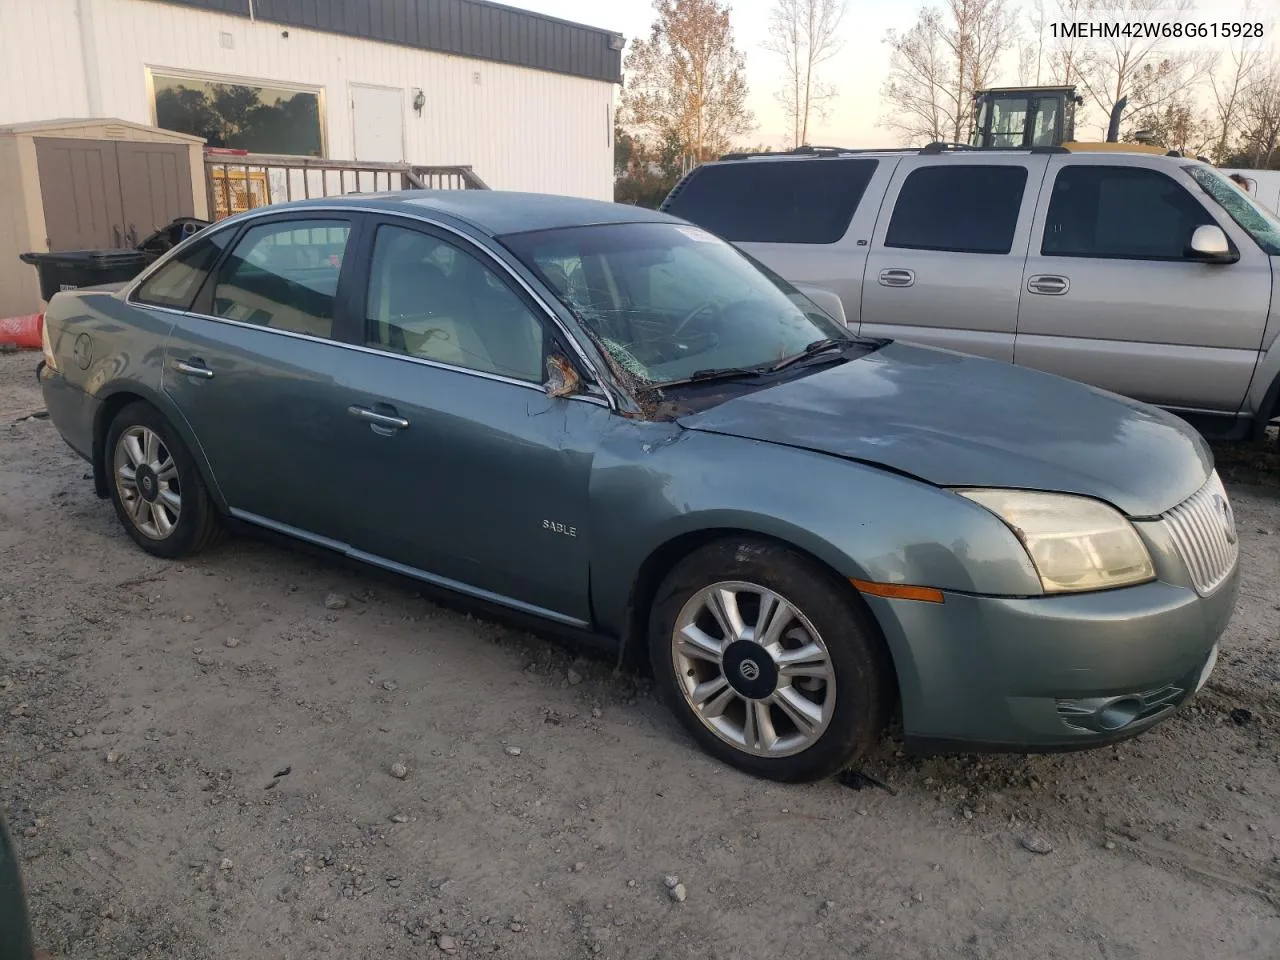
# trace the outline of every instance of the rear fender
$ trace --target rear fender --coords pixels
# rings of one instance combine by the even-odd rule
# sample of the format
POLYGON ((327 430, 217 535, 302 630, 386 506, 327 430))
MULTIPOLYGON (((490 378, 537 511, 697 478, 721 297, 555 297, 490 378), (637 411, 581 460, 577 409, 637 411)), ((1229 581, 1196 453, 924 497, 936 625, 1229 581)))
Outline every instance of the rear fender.
POLYGON ((190 425, 168 395, 136 380, 124 380, 108 384, 95 393, 100 402, 94 422, 92 459, 95 490, 98 496, 104 498, 109 496, 105 449, 106 436, 116 414, 131 402, 140 400, 148 403, 159 411, 178 434, 192 456, 204 482, 219 511, 226 514, 228 507, 204 450, 190 425))
POLYGON ((1249 412, 1253 414, 1253 429, 1254 439, 1260 439, 1272 418, 1280 417, 1280 337, 1261 358, 1255 371, 1249 397, 1245 404, 1249 412))

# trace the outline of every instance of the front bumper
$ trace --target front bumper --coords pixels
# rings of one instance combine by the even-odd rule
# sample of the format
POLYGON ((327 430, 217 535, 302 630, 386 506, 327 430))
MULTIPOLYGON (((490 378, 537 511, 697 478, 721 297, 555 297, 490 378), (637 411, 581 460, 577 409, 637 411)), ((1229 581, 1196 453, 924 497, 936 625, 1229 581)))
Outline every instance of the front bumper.
POLYGON ((1234 609, 1239 576, 1238 566, 1214 593, 1205 598, 1185 586, 1158 581, 1134 587, 1081 595, 1011 599, 947 593, 941 604, 867 596, 892 651, 902 697, 904 733, 909 747, 917 752, 989 750, 1032 752, 1092 747, 1136 735, 1171 715, 1203 685, 1216 660, 1217 643, 1234 609))

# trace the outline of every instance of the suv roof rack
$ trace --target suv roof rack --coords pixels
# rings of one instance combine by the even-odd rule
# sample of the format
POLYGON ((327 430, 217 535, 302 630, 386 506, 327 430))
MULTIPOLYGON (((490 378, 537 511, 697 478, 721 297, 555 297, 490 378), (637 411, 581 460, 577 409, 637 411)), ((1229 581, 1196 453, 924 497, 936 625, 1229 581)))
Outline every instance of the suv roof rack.
POLYGON ((823 157, 853 156, 867 154, 903 154, 936 155, 955 152, 1003 153, 1064 154, 1071 152, 1062 146, 1003 147, 979 147, 968 144, 937 141, 920 148, 906 147, 845 148, 841 147, 806 145, 789 150, 769 151, 747 151, 727 153, 719 157, 719 161, 728 161, 761 158, 796 157, 808 156, 823 157))
POLYGON ((918 150, 920 155, 935 155, 950 152, 1027 152, 1033 154, 1065 154, 1071 152, 1066 148, 1058 145, 1022 147, 1015 146, 1003 147, 980 147, 969 144, 940 141, 935 141, 918 150))
POLYGON ((790 150, 744 152, 735 152, 722 155, 719 160, 732 160, 767 157, 806 156, 833 156, 875 153, 907 152, 912 148, 849 148, 834 146, 803 145, 790 150))

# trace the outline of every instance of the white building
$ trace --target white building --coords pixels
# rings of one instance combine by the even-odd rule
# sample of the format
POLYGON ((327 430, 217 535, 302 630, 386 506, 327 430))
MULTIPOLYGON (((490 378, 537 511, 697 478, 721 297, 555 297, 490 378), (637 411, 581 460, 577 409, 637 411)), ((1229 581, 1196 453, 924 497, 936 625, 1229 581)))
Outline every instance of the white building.
POLYGON ((361 161, 402 161, 423 165, 469 165, 489 187, 612 199, 613 93, 621 78, 622 39, 618 34, 476 0, 0 0, 0 125, 68 118, 115 118, 205 136, 213 146, 361 161))

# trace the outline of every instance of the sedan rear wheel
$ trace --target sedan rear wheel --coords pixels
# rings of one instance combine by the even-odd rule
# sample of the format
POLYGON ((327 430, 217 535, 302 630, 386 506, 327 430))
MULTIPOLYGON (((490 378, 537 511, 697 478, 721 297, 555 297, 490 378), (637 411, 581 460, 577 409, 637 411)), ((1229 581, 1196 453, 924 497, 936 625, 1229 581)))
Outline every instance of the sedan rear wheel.
POLYGON ((195 462, 179 435, 154 406, 136 401, 123 408, 113 420, 106 435, 105 454, 111 498, 122 525, 138 545, 151 554, 169 559, 194 554, 212 545, 222 534, 222 522, 195 462))
POLYGON ((875 626, 855 595, 825 568, 780 544, 764 541, 720 541, 697 550, 674 568, 658 591, 651 617, 650 652, 656 680, 667 701, 690 733, 709 753, 752 774, 779 781, 804 781, 826 777, 850 765, 879 738, 887 718, 892 670, 875 626))
POLYGON ((177 528, 182 508, 181 485, 176 464, 171 453, 157 432, 145 426, 133 425, 120 434, 114 450, 114 476, 118 494, 134 527, 145 536, 154 540, 162 540, 172 535, 177 528))

